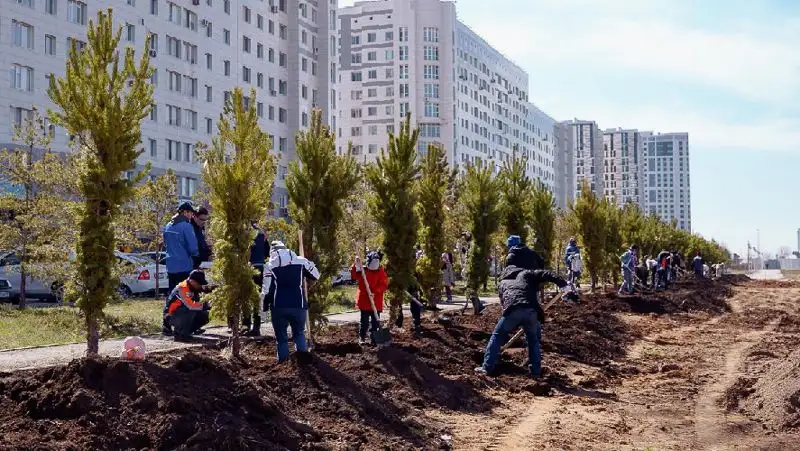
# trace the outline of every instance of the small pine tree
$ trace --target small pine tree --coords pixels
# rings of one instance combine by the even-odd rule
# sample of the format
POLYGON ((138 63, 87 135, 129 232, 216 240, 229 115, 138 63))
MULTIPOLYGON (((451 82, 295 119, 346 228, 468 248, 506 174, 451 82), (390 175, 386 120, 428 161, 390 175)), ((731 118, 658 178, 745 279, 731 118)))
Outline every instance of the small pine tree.
MULTIPOLYGON (((265 217, 270 203, 270 195, 275 175, 275 161, 270 152, 270 142, 267 134, 262 131, 258 123, 255 89, 251 91, 247 105, 241 89, 237 87, 233 91, 218 123, 218 136, 213 138, 211 145, 198 144, 199 157, 204 161, 202 174, 203 180, 207 186, 212 213, 209 232, 215 239, 215 260, 211 272, 214 279, 223 284, 207 297, 215 305, 214 314, 220 318, 231 318, 234 325, 240 324, 243 315, 249 315, 253 306, 258 304, 258 288, 252 281, 254 271, 249 262, 249 251, 254 239, 251 222, 265 217)), ((239 327, 234 327, 229 347, 232 357, 238 358, 240 354, 239 327)))
POLYGON ((365 172, 373 193, 370 199, 370 209, 383 230, 383 251, 386 258, 385 266, 390 278, 389 286, 390 322, 394 323, 399 314, 406 296, 405 292, 415 281, 415 246, 418 236, 418 228, 419 220, 414 209, 417 202, 416 184, 420 168, 416 161, 416 152, 419 129, 411 130, 409 113, 401 125, 399 135, 389 134, 389 153, 382 151, 374 166, 369 166, 365 172))
POLYGON ((475 166, 469 166, 466 173, 461 199, 465 207, 467 219, 472 237, 472 243, 467 265, 467 298, 477 299, 479 287, 485 284, 489 276, 489 265, 488 258, 491 252, 491 237, 499 229, 501 217, 499 180, 493 176, 491 169, 487 167, 480 168, 475 166))
POLYGON ((532 213, 531 197, 533 184, 526 172, 527 158, 516 158, 516 148, 515 157, 504 162, 498 178, 498 183, 501 194, 500 198, 501 220, 506 236, 517 235, 521 237, 523 243, 528 243, 528 225, 531 221, 532 213))
MULTIPOLYGON (((620 255, 623 251, 623 245, 620 227, 620 218, 621 212, 614 202, 604 199, 601 203, 604 217, 605 229, 605 244, 606 260, 603 271, 604 276, 603 280, 610 278, 612 285, 616 287, 619 281, 621 269, 620 255)), ((636 243, 629 242, 625 245, 629 246, 636 243)))
POLYGON ((446 196, 451 176, 444 149, 437 145, 431 145, 422 160, 419 184, 419 195, 417 210, 421 223, 419 232, 420 240, 424 256, 417 261, 417 267, 420 278, 420 283, 431 305, 435 308, 437 300, 441 297, 442 283, 442 274, 440 256, 446 250, 445 231, 445 216, 446 196))
POLYGON ((553 263, 553 253, 555 242, 556 210, 554 197, 551 191, 539 182, 533 190, 532 199, 532 217, 531 228, 534 234, 535 242, 532 247, 543 259, 549 268, 553 263))
POLYGON ((581 190, 581 194, 570 208, 571 221, 573 230, 577 232, 582 242, 583 252, 585 256, 585 267, 590 276, 592 289, 596 288, 599 278, 602 274, 605 263, 605 248, 606 230, 605 217, 601 201, 584 180, 581 190))
POLYGON ((331 130, 322 123, 322 111, 317 109, 312 112, 310 128, 306 131, 299 131, 296 137, 296 149, 298 160, 291 163, 286 181, 289 194, 289 207, 291 216, 299 228, 303 231, 305 256, 317 264, 321 275, 320 281, 309 288, 309 313, 312 324, 320 324, 325 318, 323 314, 333 299, 329 296, 332 278, 341 270, 341 257, 337 238, 338 230, 345 216, 345 202, 359 179, 359 169, 353 156, 338 155, 335 146, 335 136, 331 130))
MULTIPOLYGON (((369 201, 371 190, 368 182, 364 177, 360 177, 351 191, 350 196, 344 201, 344 210, 345 214, 343 222, 346 226, 338 228, 339 242, 351 247, 342 246, 341 253, 343 264, 347 264, 347 260, 352 259, 353 244, 363 248, 377 249, 383 242, 383 231, 369 210, 369 201)), ((359 170, 362 174, 366 172, 367 164, 361 164, 359 170)))
POLYGON ((138 147, 141 141, 140 121, 148 115, 152 107, 153 87, 150 82, 153 71, 148 52, 150 37, 146 37, 139 61, 135 61, 134 48, 124 48, 122 65, 118 47, 122 31, 122 26, 114 27, 112 10, 98 11, 96 21, 90 21, 86 48, 79 50, 74 40, 68 54, 65 77, 61 78, 51 77, 48 94, 60 111, 50 111, 50 119, 79 140, 79 191, 84 200, 78 219, 79 234, 77 250, 77 269, 78 305, 85 315, 87 326, 87 355, 97 355, 99 343, 99 322, 103 309, 117 285, 112 273, 115 267, 113 222, 121 207, 133 197, 136 180, 127 180, 122 176, 136 167, 136 161, 141 152, 138 147))
POLYGON ((10 212, 8 221, 0 221, 0 249, 15 250, 20 260, 19 308, 24 309, 26 305, 27 283, 30 277, 41 278, 52 277, 54 267, 66 266, 69 249, 74 243, 73 228, 64 225, 70 223, 72 202, 62 197, 69 192, 71 159, 61 157, 50 150, 52 135, 43 118, 35 108, 22 124, 14 126, 14 140, 22 146, 9 150, 0 150, 0 183, 8 187, 0 195, 0 211, 10 212), (36 152, 45 152, 38 159, 36 152))
MULTIPOLYGON (((134 201, 125 207, 125 227, 129 228, 137 241, 144 240, 144 248, 149 251, 162 252, 164 243, 162 230, 174 212, 177 199, 177 180, 173 171, 169 170, 162 175, 149 180, 137 186, 134 201)), ((161 288, 159 284, 160 265, 156 265, 155 280, 156 295, 161 288)))

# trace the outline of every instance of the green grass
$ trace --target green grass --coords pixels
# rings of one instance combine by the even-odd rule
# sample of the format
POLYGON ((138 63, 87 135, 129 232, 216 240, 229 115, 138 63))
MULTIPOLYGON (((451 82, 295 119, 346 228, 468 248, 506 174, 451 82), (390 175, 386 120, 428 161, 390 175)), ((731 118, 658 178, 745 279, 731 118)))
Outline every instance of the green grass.
MULTIPOLYGON (((24 347, 81 342, 85 340, 84 319, 78 307, 60 307, 28 308, 21 311, 15 307, 5 304, 0 307, 0 350, 24 347)), ((105 310, 105 315, 101 331, 102 338, 117 338, 133 335, 143 335, 159 333, 161 329, 163 300, 153 299, 134 299, 108 305, 105 310)), ((340 295, 341 302, 335 303, 327 312, 331 314, 354 310, 355 286, 342 286, 334 288, 333 292, 340 295)), ((221 326, 225 323, 212 317, 211 325, 221 326)))

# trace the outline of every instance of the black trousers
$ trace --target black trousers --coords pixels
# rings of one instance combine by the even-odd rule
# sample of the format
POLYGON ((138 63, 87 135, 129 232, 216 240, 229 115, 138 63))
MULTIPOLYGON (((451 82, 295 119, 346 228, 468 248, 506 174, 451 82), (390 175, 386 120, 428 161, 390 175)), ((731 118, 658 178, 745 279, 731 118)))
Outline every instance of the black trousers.
MULTIPOLYGON (((372 310, 360 310, 360 319, 359 338, 366 339, 368 330, 371 332, 377 331, 379 327, 378 319, 372 310)), ((378 316, 380 313, 378 311, 378 316)))
POLYGON ((180 272, 176 273, 168 273, 168 288, 163 311, 163 316, 162 325, 164 329, 169 329, 171 326, 167 316, 168 312, 169 304, 169 297, 174 288, 189 277, 190 272, 180 272))
POLYGON ((175 337, 188 338, 197 330, 201 328, 209 322, 209 312, 205 310, 197 311, 188 309, 182 305, 175 310, 167 319, 174 328, 175 337))

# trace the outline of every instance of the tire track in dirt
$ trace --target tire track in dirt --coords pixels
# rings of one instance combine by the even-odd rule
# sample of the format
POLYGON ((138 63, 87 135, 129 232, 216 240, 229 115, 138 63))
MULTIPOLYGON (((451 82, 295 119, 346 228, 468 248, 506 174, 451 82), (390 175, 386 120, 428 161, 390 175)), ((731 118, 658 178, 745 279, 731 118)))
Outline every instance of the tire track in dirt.
MULTIPOLYGON (((723 449, 730 449, 731 442, 738 441, 738 437, 728 427, 727 415, 718 404, 718 400, 722 397, 727 389, 732 386, 741 374, 740 370, 742 366, 748 350, 756 344, 766 335, 774 330, 780 321, 779 316, 762 329, 745 333, 740 340, 730 345, 725 353, 721 368, 723 372, 718 372, 713 379, 715 381, 706 385, 700 392, 695 405, 695 444, 697 448, 710 450, 723 449)), ((739 305, 737 310, 741 310, 739 305)))
POLYGON ((537 439, 544 433, 547 426, 547 421, 551 413, 559 403, 557 399, 549 398, 536 398, 532 406, 519 417, 517 421, 511 424, 500 433, 494 443, 484 449, 501 451, 510 450, 528 450, 535 449, 537 445, 541 446, 542 441, 537 439))

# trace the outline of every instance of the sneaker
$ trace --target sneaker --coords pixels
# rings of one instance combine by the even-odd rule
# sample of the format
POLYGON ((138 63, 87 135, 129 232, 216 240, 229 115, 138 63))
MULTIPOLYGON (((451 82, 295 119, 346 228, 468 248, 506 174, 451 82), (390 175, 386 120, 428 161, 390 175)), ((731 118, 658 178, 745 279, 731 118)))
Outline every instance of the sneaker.
POLYGON ((366 338, 359 338, 359 345, 363 346, 367 345, 368 342, 367 342, 366 338))
POLYGON ((242 335, 246 337, 259 337, 262 335, 261 334, 260 330, 253 329, 245 332, 242 335))
POLYGON ((205 333, 206 331, 205 329, 201 328, 193 332, 193 335, 201 335, 205 333))
POLYGON ((172 336, 173 334, 173 332, 171 328, 169 327, 163 327, 162 330, 162 335, 167 336, 172 336))
POLYGON ((488 375, 488 373, 486 369, 482 366, 481 366, 474 368, 474 372, 478 375, 484 375, 484 376, 488 375))
POLYGON ((421 337, 422 333, 422 328, 419 326, 415 326, 414 328, 413 335, 416 337, 421 337))

